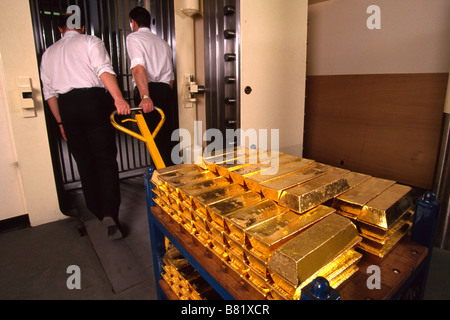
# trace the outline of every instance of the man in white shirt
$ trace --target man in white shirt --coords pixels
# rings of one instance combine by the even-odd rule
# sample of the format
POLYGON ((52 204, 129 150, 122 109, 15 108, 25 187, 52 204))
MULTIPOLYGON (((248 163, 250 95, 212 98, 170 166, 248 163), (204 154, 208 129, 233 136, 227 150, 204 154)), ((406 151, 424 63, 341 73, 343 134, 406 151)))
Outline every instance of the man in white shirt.
POLYGON ((86 204, 90 211, 107 226, 109 239, 119 239, 123 237, 118 218, 120 203, 120 192, 118 166, 116 161, 117 151, 115 136, 115 131, 108 118, 115 107, 119 115, 130 114, 130 107, 123 97, 113 70, 110 58, 102 41, 96 37, 84 35, 84 26, 80 29, 70 29, 66 26, 69 15, 61 15, 59 29, 63 37, 46 50, 43 55, 40 67, 44 98, 47 102, 77 164, 79 172, 86 204))
MULTIPOLYGON (((130 22, 130 26, 132 33, 128 35, 126 40, 127 50, 131 63, 131 69, 133 77, 134 97, 135 104, 143 108, 144 113, 152 112, 155 105, 163 110, 167 120, 154 140, 166 165, 169 166, 173 164, 171 157, 172 148, 176 145, 171 140, 171 135, 174 130, 178 128, 178 114, 173 102, 173 90, 174 76, 172 58, 172 51, 167 42, 151 32, 150 28, 151 18, 150 14, 145 8, 137 7, 130 11, 129 16, 130 22)), ((158 114, 153 113, 145 117, 151 131, 153 131, 160 119, 158 114)))

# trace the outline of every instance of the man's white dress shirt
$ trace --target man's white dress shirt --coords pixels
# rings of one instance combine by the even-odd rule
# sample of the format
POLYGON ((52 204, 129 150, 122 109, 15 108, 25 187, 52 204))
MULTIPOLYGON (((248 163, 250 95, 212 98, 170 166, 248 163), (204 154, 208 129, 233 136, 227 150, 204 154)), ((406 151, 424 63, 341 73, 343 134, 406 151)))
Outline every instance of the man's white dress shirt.
MULTIPOLYGON (((172 51, 169 45, 162 39, 158 36, 152 33, 150 29, 145 27, 141 27, 135 32, 128 35, 126 41, 128 55, 131 61, 131 69, 138 65, 142 65, 146 69, 148 82, 161 82, 169 84, 174 78, 172 59, 172 51)), ((133 80, 133 88, 135 85, 134 78, 133 80)))
POLYGON ((44 99, 47 100, 52 97, 56 97, 77 88, 104 87, 99 77, 102 73, 107 72, 115 75, 110 58, 102 41, 98 37, 81 34, 76 31, 71 31, 66 32, 62 38, 46 50, 42 57, 40 69, 43 88, 44 99))

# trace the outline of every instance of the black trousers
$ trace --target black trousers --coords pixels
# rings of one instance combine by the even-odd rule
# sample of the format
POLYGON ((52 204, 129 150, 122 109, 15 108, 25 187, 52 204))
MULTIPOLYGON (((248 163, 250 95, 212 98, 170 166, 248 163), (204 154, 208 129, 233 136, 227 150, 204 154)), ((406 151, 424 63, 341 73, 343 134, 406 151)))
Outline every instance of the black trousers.
MULTIPOLYGON (((171 136, 174 130, 175 130, 179 127, 178 120, 177 108, 174 108, 174 100, 173 91, 169 85, 165 83, 159 83, 149 82, 149 94, 153 102, 154 106, 160 108, 164 112, 166 119, 164 124, 155 139, 156 146, 157 146, 163 160, 164 160, 166 167, 170 166, 174 164, 171 158, 172 151, 177 145, 177 141, 171 141, 171 136)), ((159 114, 156 110, 152 112, 144 115, 144 117, 151 132, 153 132, 161 119, 159 114)), ((136 106, 140 105, 141 100, 139 91, 135 87, 134 94, 134 101, 136 106)))
POLYGON ((115 136, 116 132, 110 122, 109 117, 114 108, 114 104, 110 95, 102 88, 91 88, 87 89, 76 89, 60 96, 58 100, 61 117, 69 148, 77 164, 81 180, 84 197, 88 208, 98 219, 102 220, 105 216, 109 216, 117 220, 121 201, 120 194, 119 176, 117 160, 117 149, 115 136))

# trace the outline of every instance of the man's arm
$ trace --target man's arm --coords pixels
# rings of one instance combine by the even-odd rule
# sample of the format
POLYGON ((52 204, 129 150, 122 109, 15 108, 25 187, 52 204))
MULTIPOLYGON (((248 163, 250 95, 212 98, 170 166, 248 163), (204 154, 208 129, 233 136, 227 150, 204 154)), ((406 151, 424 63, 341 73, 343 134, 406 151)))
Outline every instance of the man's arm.
POLYGON ((59 128, 61 132, 62 137, 67 141, 67 140, 63 126, 61 122, 62 122, 59 110, 58 101, 56 97, 52 97, 48 99, 47 102, 54 117, 58 124, 59 128))
POLYGON ((136 65, 132 70, 133 77, 139 91, 140 96, 142 100, 139 106, 143 108, 143 112, 145 113, 152 112, 154 109, 153 101, 151 99, 149 95, 148 85, 148 81, 146 69, 141 65, 136 65), (148 98, 142 99, 143 96, 148 96, 148 98))
POLYGON ((122 93, 118 85, 115 75, 111 74, 107 72, 105 72, 100 75, 100 79, 110 93, 114 100, 115 106, 119 115, 125 115, 130 114, 130 107, 123 97, 122 93))

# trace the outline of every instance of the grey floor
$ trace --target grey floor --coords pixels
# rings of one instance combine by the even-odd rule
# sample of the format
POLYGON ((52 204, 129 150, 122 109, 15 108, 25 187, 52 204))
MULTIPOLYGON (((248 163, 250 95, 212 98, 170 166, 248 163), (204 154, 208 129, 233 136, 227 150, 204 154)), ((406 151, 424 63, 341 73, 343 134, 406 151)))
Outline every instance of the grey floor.
MULTIPOLYGON (((68 300, 156 300, 156 294, 146 212, 145 196, 143 178, 139 177, 122 181, 121 187, 123 198, 121 216, 128 233, 125 239, 113 242, 106 239, 106 229, 88 213, 80 202, 79 209, 82 218, 70 218, 36 227, 0 233, 0 299, 5 300, 68 300), (71 275, 67 271, 67 267, 75 265, 80 268, 81 289, 68 289, 66 282, 71 275)), ((431 262, 425 295, 425 300, 450 300, 450 278, 448 274, 450 263, 450 252, 434 248, 431 262)))

